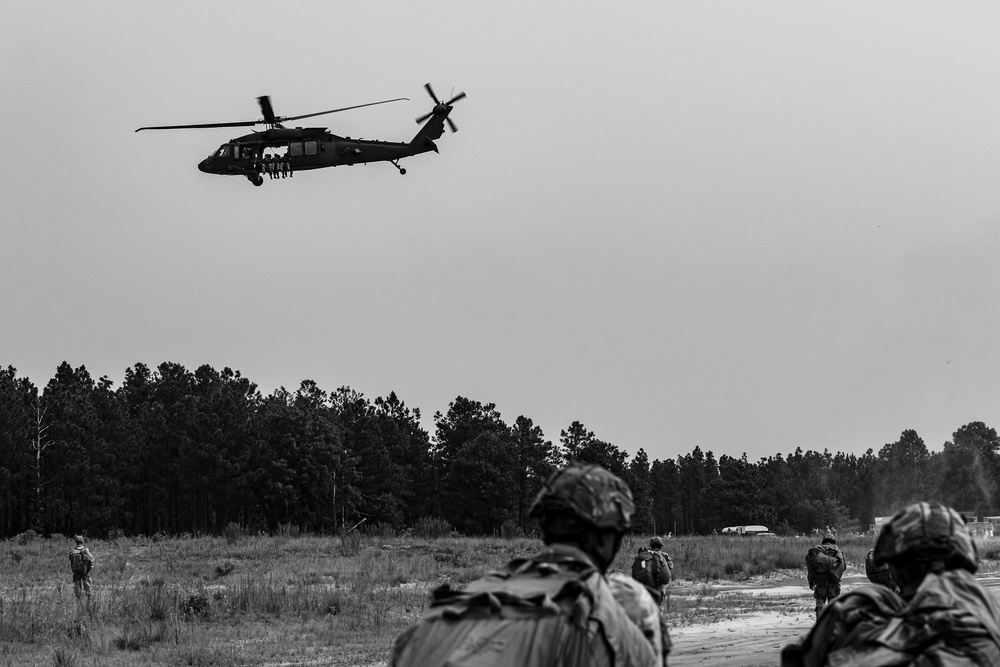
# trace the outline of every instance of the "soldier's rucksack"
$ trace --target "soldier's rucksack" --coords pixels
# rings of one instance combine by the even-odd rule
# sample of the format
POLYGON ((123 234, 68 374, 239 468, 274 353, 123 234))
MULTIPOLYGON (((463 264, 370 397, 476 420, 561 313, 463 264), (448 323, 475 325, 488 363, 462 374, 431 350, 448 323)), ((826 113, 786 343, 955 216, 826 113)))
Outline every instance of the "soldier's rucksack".
POLYGON ((828 545, 818 545, 809 549, 806 560, 809 572, 813 574, 836 574, 841 562, 839 552, 835 547, 828 545))
POLYGON ((644 585, 654 589, 670 583, 671 579, 671 573, 665 559, 662 555, 652 552, 644 547, 640 547, 633 562, 632 571, 632 577, 644 585))
POLYGON ((86 575, 88 572, 88 564, 83 551, 75 548, 70 554, 71 571, 76 575, 86 575))
POLYGON ((428 665, 512 667, 593 664, 599 667, 612 664, 613 656, 607 655, 607 661, 594 654, 587 623, 595 599, 584 581, 598 571, 591 566, 568 568, 549 562, 540 562, 530 559, 516 559, 503 569, 468 585, 463 591, 455 590, 446 585, 435 589, 430 613, 396 639, 389 661, 390 667, 414 667, 428 665))

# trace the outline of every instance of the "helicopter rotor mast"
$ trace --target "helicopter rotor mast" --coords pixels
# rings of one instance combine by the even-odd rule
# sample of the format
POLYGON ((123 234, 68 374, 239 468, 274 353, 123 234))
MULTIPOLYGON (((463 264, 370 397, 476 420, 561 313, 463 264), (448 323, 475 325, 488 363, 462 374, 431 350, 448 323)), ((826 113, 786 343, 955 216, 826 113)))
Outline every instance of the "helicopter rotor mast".
POLYGON ((262 119, 251 121, 240 121, 230 122, 139 127, 135 132, 145 130, 218 128, 225 127, 252 127, 258 125, 265 125, 270 129, 283 128, 282 122, 295 120, 371 106, 409 99, 410 98, 398 98, 334 109, 296 116, 275 116, 269 97, 265 95, 257 98, 263 115, 262 119))

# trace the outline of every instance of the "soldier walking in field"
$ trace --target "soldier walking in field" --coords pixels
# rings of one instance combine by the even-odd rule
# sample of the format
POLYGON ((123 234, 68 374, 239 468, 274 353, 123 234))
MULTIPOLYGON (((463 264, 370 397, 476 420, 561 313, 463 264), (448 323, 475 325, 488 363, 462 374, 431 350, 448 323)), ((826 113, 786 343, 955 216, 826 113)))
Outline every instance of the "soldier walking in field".
POLYGON ((663 610, 668 587, 672 579, 673 562, 668 554, 662 551, 663 541, 660 537, 656 536, 650 539, 648 550, 641 546, 633 562, 632 577, 652 591, 661 613, 663 610))
POLYGON ((389 667, 426 667, 457 666, 496 667, 616 666, 655 667, 665 664, 670 645, 662 618, 648 590, 626 575, 606 575, 621 545, 623 536, 630 529, 634 506, 629 488, 621 479, 597 465, 571 464, 551 477, 532 505, 531 515, 538 519, 545 548, 532 558, 520 558, 457 591, 446 584, 435 590, 429 614, 397 638, 389 658, 389 667))
POLYGON ((95 559, 89 550, 84 544, 84 538, 78 534, 74 539, 76 546, 70 551, 69 558, 73 577, 75 596, 79 601, 85 591, 88 601, 91 597, 91 578, 90 573, 95 563, 95 559))
POLYGON ((823 538, 820 544, 809 549, 806 558, 808 586, 813 590, 815 601, 817 618, 826 604, 839 596, 841 591, 840 580, 846 568, 846 561, 832 534, 827 533, 823 538))

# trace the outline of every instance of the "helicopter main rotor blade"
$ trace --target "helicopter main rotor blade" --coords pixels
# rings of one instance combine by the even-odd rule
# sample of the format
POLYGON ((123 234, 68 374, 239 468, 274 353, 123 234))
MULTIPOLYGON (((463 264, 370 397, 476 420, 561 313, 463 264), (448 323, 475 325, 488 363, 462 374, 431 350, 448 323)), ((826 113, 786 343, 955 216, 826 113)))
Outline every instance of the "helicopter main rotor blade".
POLYGON ((446 105, 450 106, 457 101, 466 97, 466 93, 464 91, 456 95, 452 99, 445 103, 446 105))
POLYGON ((450 117, 446 117, 445 119, 450 129, 453 133, 457 131, 457 127, 450 117))
POLYGON ((257 97, 263 116, 261 120, 218 123, 190 124, 162 126, 150 126, 138 128, 136 132, 143 130, 176 129, 218 128, 227 127, 252 127, 258 125, 278 125, 282 122, 301 119, 353 109, 410 99, 408 98, 400 98, 346 107, 308 114, 286 117, 278 117, 274 115, 269 96, 257 97))
POLYGON ((264 123, 273 125, 277 122, 270 101, 269 96, 265 95, 257 98, 262 112, 264 123))
POLYGON ((161 126, 151 126, 138 128, 135 132, 146 130, 175 129, 190 129, 209 128, 232 127, 251 127, 262 123, 259 121, 239 121, 241 122, 218 123, 196 124, 161 126))
POLYGON ((382 104, 409 99, 410 98, 397 98, 388 100, 352 106, 324 111, 302 115, 282 117, 276 119, 279 121, 290 121, 343 111, 370 106, 382 104))

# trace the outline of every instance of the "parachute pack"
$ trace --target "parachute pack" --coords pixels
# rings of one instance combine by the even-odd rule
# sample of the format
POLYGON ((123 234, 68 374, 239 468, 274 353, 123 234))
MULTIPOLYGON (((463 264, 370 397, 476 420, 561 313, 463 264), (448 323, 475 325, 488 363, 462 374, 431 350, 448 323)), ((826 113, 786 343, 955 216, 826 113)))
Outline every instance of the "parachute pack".
POLYGON ((88 563, 83 550, 75 549, 70 554, 71 571, 76 575, 86 575, 89 571, 88 563))
POLYGON ((592 654, 587 622, 594 599, 584 580, 598 572, 591 565, 564 567, 557 563, 536 561, 532 559, 516 559, 500 570, 472 583, 460 592, 445 586, 434 590, 431 612, 397 639, 389 663, 393 667, 413 667, 426 665, 518 667, 563 664, 608 664, 592 654))
POLYGON ((671 580, 671 573, 665 559, 661 554, 652 552, 644 547, 640 547, 632 565, 632 577, 644 585, 654 589, 669 584, 671 580))
POLYGON ((809 549, 806 559, 808 570, 811 574, 820 574, 831 573, 836 574, 841 563, 839 551, 835 547, 828 545, 817 545, 809 549))

